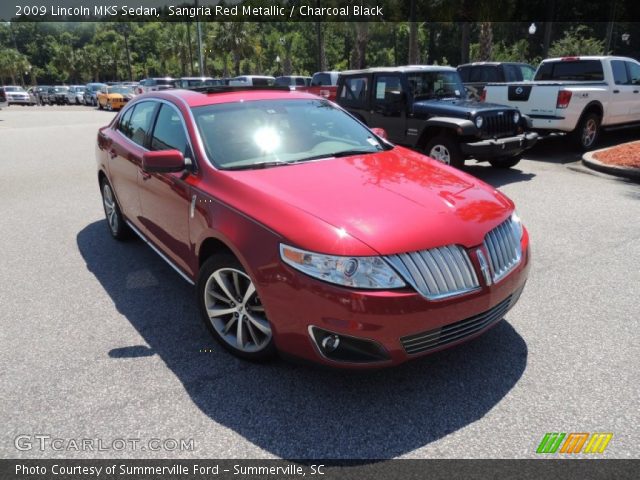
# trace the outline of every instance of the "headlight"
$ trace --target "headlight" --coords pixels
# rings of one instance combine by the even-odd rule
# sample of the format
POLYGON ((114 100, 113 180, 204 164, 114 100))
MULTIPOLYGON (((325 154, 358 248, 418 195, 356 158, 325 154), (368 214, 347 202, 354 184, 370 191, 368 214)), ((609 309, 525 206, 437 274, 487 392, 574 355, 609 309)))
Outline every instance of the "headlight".
POLYGON ((482 127, 483 123, 483 118, 482 116, 478 116, 477 118, 476 116, 475 123, 476 127, 479 129, 482 127))
POLYGON ((358 288, 373 289, 390 289, 404 287, 405 283, 381 257, 351 257, 327 255, 310 252, 280 244, 280 254, 283 261, 294 268, 310 276, 335 284, 358 288))
POLYGON ((511 221, 513 229, 516 234, 517 238, 521 239, 523 234, 523 226, 520 218, 517 213, 517 212, 514 211, 511 216, 511 221))
POLYGON ((520 115, 517 111, 513 113, 513 120, 514 124, 516 124, 518 123, 520 119, 520 115))

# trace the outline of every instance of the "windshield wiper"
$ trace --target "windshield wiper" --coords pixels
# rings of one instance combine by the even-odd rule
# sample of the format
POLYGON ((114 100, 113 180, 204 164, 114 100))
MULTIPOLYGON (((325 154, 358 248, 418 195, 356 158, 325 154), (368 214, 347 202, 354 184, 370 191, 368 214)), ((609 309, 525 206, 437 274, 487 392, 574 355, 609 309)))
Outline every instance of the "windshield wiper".
POLYGON ((330 153, 322 154, 297 160, 294 163, 304 162, 318 159, 327 158, 337 158, 350 156, 354 155, 369 154, 376 153, 383 150, 379 149, 373 151, 371 150, 354 149, 352 150, 348 150, 330 153))
POLYGON ((290 165, 295 162, 275 161, 269 161, 265 162, 262 162, 250 164, 230 166, 231 167, 225 167, 224 170, 240 170, 257 169, 261 169, 278 166, 290 165))

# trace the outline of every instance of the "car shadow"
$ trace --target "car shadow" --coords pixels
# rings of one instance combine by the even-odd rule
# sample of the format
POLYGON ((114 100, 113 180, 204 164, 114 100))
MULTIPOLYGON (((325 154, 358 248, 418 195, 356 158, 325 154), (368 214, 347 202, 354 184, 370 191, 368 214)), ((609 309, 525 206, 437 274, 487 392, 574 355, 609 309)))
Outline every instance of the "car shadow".
POLYGON ((214 342, 198 316, 193 289, 141 241, 117 242, 110 237, 104 220, 87 225, 77 236, 77 245, 88 267, 111 298, 118 312, 125 316, 142 338, 141 344, 127 345, 116 344, 104 355, 113 359, 115 369, 121 358, 135 358, 143 362, 149 355, 158 355, 182 383, 186 392, 204 414, 272 454, 282 458, 373 459, 390 458, 413 451, 479 420, 501 401, 521 378, 526 366, 528 353, 526 342, 506 320, 473 342, 390 369, 360 373, 316 368, 278 360, 262 365, 239 360, 227 353, 214 342))
POLYGON ((464 167, 464 171, 475 177, 480 179, 496 188, 512 183, 525 182, 532 180, 536 175, 532 173, 522 171, 519 166, 506 169, 496 168, 492 167, 489 163, 483 162, 472 164, 470 160, 464 167))

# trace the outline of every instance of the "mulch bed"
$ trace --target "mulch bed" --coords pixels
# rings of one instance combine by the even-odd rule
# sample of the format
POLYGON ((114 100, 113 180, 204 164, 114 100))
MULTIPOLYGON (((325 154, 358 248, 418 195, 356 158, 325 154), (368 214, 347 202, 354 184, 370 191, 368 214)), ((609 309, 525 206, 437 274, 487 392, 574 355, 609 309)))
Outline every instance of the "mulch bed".
POLYGON ((594 158, 601 162, 609 165, 629 167, 640 168, 640 142, 634 142, 616 146, 594 154, 594 158))

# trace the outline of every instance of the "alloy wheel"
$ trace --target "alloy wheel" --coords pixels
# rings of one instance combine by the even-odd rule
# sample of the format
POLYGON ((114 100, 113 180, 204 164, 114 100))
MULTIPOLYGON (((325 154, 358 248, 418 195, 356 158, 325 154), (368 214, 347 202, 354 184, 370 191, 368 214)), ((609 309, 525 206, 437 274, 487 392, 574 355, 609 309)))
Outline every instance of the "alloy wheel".
POLYGON ((582 133, 582 142, 584 147, 588 147, 592 145, 595 139, 597 131, 597 125, 596 121, 591 117, 585 124, 582 133))
POLYGON ((111 188, 106 182, 103 186, 103 202, 105 213, 109 226, 109 227, 114 235, 118 232, 119 225, 119 221, 114 197, 111 188))
POLYGON ((214 271, 207 280, 204 290, 204 305, 211 324, 222 339, 235 349, 245 353, 254 353, 262 350, 269 345, 272 335, 270 326, 252 280, 246 273, 234 268, 221 268, 214 271))
POLYGON ((449 151, 444 145, 438 144, 432 147, 429 153, 429 156, 434 159, 448 165, 451 163, 451 156, 449 151))

